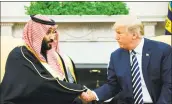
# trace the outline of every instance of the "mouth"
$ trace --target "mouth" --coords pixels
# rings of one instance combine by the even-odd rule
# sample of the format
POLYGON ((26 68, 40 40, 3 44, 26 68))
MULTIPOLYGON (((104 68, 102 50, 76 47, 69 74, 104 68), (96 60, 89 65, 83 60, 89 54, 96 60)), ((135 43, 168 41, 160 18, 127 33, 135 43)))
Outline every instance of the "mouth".
POLYGON ((48 44, 49 46, 52 45, 52 42, 49 42, 48 44))
POLYGON ((49 42, 48 45, 51 46, 53 45, 53 42, 49 42))

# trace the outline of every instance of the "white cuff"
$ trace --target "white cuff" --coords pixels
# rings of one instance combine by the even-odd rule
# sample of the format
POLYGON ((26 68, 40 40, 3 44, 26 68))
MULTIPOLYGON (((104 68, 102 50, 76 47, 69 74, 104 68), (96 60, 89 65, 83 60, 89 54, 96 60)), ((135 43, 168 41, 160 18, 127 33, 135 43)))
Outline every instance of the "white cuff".
POLYGON ((99 101, 99 99, 97 95, 93 90, 92 92, 92 94, 93 92, 96 97, 96 101, 99 101))
POLYGON ((103 102, 110 102, 114 97, 111 98, 103 102))

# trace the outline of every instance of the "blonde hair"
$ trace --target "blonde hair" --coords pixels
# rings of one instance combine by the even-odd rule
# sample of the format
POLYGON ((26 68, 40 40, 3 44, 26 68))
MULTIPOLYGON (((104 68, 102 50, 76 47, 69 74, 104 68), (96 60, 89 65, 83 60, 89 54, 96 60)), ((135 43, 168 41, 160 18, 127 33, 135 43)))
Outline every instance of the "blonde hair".
POLYGON ((113 28, 114 29, 115 29, 119 26, 126 26, 127 27, 127 31, 133 33, 138 33, 142 35, 144 35, 144 27, 141 22, 137 17, 137 16, 126 15, 121 17, 114 23, 113 28))

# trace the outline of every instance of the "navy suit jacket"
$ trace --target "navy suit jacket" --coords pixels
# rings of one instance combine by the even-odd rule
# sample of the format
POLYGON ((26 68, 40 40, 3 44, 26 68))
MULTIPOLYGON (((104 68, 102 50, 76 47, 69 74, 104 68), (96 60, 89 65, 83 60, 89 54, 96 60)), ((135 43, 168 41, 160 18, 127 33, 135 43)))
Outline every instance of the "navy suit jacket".
MULTIPOLYGON (((145 83, 148 89, 148 91, 152 99, 154 104, 172 104, 172 48, 171 46, 164 43, 151 40, 144 38, 144 43, 142 55, 142 70, 145 83), (145 54, 150 54, 148 55, 145 54)), ((129 51, 119 48, 111 54, 111 56, 108 68, 108 72, 107 83, 106 83, 102 86, 101 87, 94 90, 97 95, 99 99, 99 101, 103 101, 108 99, 114 96, 117 100, 118 104, 124 103, 129 104, 133 104, 132 83, 131 75, 130 68, 131 70, 130 59, 130 55, 129 51)))

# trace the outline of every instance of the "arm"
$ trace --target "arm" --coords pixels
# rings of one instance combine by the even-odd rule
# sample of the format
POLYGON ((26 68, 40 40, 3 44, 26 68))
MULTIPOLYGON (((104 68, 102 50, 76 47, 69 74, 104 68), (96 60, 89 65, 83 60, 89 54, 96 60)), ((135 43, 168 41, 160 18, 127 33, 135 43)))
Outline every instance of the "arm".
POLYGON ((120 88, 119 83, 118 85, 117 77, 115 73, 115 70, 113 64, 114 64, 113 59, 113 54, 111 54, 110 60, 108 68, 108 72, 107 75, 108 73, 107 77, 108 75, 107 79, 107 83, 106 83, 102 86, 101 87, 94 90, 94 91, 96 94, 99 100, 102 101, 106 100, 114 96, 119 92, 120 88))
POLYGON ((167 49, 164 53, 164 57, 161 64, 162 68, 161 66, 161 73, 162 87, 160 96, 156 104, 172 104, 172 49, 171 47, 167 49))

